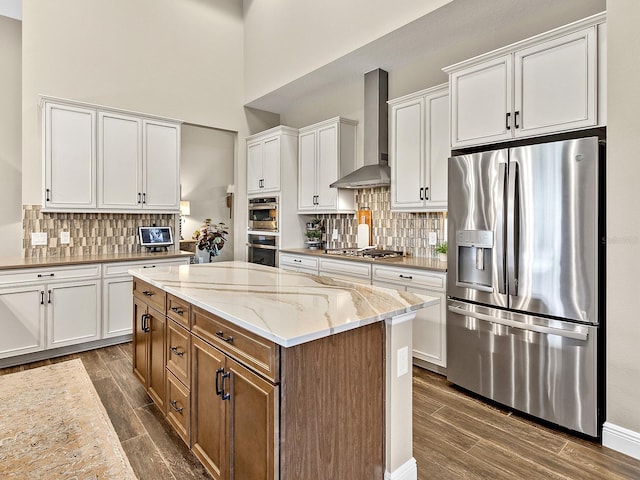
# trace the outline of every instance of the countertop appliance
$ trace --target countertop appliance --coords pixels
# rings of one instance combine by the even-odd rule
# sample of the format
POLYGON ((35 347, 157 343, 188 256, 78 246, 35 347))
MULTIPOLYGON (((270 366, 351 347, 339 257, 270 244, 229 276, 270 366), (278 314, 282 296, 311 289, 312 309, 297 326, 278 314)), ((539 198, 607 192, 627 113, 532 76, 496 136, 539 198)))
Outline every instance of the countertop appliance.
POLYGON ((515 409, 594 437, 601 434, 603 399, 602 395, 604 294, 604 150, 596 136, 457 156, 449 159, 448 237, 450 242, 447 287, 448 302, 447 321, 448 381, 515 409))

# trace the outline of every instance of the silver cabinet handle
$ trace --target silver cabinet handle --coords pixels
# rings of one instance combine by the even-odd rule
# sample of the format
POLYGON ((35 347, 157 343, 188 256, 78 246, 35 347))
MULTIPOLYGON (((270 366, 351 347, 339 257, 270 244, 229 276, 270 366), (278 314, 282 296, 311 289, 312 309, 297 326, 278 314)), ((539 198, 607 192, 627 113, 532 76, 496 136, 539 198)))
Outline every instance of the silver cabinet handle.
POLYGON ((176 355, 180 357, 183 357, 184 355, 184 351, 180 351, 179 352, 178 347, 170 347, 170 350, 176 355))
POLYGON ((170 403, 171 408, 174 410, 178 413, 182 413, 183 411, 183 407, 177 407, 177 401, 173 400, 171 400, 170 403))

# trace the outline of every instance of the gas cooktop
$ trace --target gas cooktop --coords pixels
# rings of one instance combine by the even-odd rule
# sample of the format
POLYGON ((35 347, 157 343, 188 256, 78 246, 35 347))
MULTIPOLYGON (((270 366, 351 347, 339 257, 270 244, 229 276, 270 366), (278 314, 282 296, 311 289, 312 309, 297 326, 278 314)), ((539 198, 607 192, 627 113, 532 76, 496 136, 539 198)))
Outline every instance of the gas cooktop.
POLYGON ((374 259, 377 258, 389 258, 402 256, 402 252, 377 248, 373 247, 365 248, 329 249, 325 250, 327 254, 332 255, 348 257, 358 257, 374 259))

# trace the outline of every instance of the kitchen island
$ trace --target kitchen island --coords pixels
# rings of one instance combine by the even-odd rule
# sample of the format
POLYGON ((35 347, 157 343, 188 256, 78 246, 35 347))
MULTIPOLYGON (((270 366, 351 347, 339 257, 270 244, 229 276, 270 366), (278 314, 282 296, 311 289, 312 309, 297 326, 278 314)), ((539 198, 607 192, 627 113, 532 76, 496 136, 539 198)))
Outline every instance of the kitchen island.
POLYGON ((291 272, 244 262, 220 262, 211 264, 187 265, 153 271, 131 270, 134 280, 134 371, 186 443, 215 478, 233 478, 270 479, 416 479, 417 469, 412 454, 411 402, 411 323, 416 311, 438 300, 430 297, 291 272))

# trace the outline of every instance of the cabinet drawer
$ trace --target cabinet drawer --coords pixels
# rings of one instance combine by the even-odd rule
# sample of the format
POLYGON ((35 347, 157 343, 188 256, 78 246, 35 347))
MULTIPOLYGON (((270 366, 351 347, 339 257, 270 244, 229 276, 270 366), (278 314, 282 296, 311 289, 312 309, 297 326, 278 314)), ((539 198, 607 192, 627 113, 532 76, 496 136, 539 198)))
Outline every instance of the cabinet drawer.
POLYGON ((167 316, 188 329, 190 328, 190 304, 187 302, 171 294, 167 294, 166 307, 167 305, 167 316))
POLYGON ((400 285, 413 286, 436 290, 443 290, 445 286, 445 275, 427 273, 422 271, 410 269, 386 267, 382 266, 374 266, 373 273, 373 280, 376 281, 392 282, 400 285))
POLYGON ((177 377, 183 384, 190 385, 190 367, 191 363, 190 342, 191 337, 190 332, 172 320, 167 321, 168 328, 167 331, 167 367, 171 373, 177 377))
POLYGON ((15 270, 9 270, 0 272, 0 285, 13 284, 32 282, 49 282, 59 280, 65 280, 91 278, 96 278, 100 276, 101 270, 101 264, 92 264, 84 266, 44 268, 34 268, 15 270))
POLYGON ((280 254, 279 260, 279 264, 282 266, 301 267, 307 269, 314 269, 317 274, 318 266, 318 258, 302 255, 280 254))
POLYGON ((150 305, 163 314, 166 314, 165 305, 166 297, 166 293, 162 290, 148 283, 134 277, 133 284, 133 294, 145 302, 150 305))
POLYGON ((104 277, 121 276, 128 275, 128 269, 151 269, 163 267, 185 265, 189 263, 188 256, 183 259, 176 258, 170 259, 166 259, 145 261, 125 262, 109 263, 104 265, 104 277))
POLYGON ((279 379, 279 349, 277 345, 198 307, 192 306, 192 325, 191 332, 199 336, 225 353, 277 383, 279 379))
POLYGON ((367 284, 371 277, 371 264, 354 261, 340 261, 322 258, 320 261, 319 271, 320 269, 320 275, 331 275, 335 274, 343 278, 352 277, 367 280, 367 284))
POLYGON ((167 414, 166 418, 189 448, 191 446, 190 441, 190 415, 191 417, 190 391, 169 371, 167 371, 167 414))

